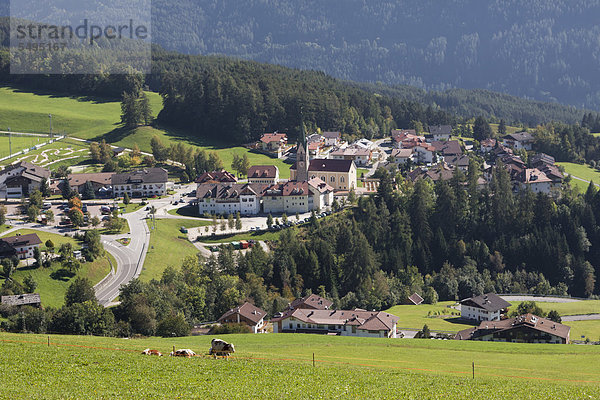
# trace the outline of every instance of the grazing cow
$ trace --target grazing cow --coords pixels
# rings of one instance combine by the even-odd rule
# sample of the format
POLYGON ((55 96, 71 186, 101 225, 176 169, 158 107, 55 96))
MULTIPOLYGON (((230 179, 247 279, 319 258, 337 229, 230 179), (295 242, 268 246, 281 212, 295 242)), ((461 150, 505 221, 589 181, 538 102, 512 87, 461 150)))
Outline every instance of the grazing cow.
POLYGON ((219 356, 223 356, 228 357, 230 354, 235 352, 234 345, 226 342, 220 339, 213 339, 211 342, 211 347, 209 350, 209 355, 214 355, 215 357, 219 356))
POLYGON ((143 351, 142 352, 143 355, 147 355, 162 356, 162 352, 161 354, 159 351, 148 348, 143 351))
POLYGON ((197 355, 190 349, 180 349, 170 353, 170 356, 183 357, 189 357, 187 358, 197 355))

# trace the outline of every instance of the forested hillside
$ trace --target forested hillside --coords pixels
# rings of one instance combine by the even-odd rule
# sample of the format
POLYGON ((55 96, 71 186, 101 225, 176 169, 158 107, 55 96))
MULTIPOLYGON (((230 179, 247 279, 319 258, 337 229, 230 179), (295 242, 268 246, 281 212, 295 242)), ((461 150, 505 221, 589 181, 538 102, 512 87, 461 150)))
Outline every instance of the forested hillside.
POLYGON ((451 88, 483 88, 546 101, 553 101, 596 109, 600 104, 597 72, 600 65, 600 28, 596 20, 600 14, 600 3, 596 0, 455 0, 445 1, 389 0, 337 0, 322 2, 299 0, 247 0, 242 2, 229 0, 155 0, 153 4, 154 41, 168 49, 190 53, 230 55, 305 69, 317 69, 337 77, 350 80, 412 85, 421 88, 440 90, 451 88))

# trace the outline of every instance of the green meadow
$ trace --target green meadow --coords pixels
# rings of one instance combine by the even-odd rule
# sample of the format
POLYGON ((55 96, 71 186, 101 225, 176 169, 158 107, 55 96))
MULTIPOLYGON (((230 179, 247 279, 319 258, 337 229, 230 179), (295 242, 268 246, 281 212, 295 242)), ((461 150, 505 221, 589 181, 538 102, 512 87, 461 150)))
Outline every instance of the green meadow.
MULTIPOLYGON (((73 274, 63 270, 59 262, 54 262, 51 267, 47 268, 40 267, 34 268, 24 265, 20 266, 13 274, 13 279, 21 283, 26 276, 31 275, 38 284, 36 292, 40 293, 43 306, 59 307, 63 305, 64 301, 64 294, 74 278, 77 276, 89 279, 92 284, 95 284, 102 280, 110 271, 110 263, 107 257, 110 257, 113 266, 116 268, 116 261, 107 251, 105 256, 98 258, 92 262, 82 263, 80 270, 73 274)), ((7 236, 13 236, 17 234, 25 234, 36 233, 42 242, 40 249, 46 251, 45 242, 50 239, 54 244, 56 253, 61 244, 66 243, 71 243, 75 251, 81 249, 80 242, 72 238, 42 231, 27 229, 20 229, 7 236)))
POLYGON ((386 399, 587 399, 600 397, 600 365, 597 361, 600 348, 595 346, 545 345, 427 340, 377 339, 294 334, 224 335, 223 339, 235 344, 236 351, 228 360, 205 357, 212 336, 176 338, 123 339, 98 337, 29 335, 1 333, 0 364, 11 373, 0 374, 0 398, 128 398, 198 398, 233 399, 262 398, 319 399, 323 398, 386 399), (192 348, 199 356, 190 358, 150 357, 139 354, 144 348, 154 348, 166 354, 174 348, 192 348))
MULTIPOLYGON (((581 164, 566 162, 557 162, 556 164, 564 167, 566 173, 589 182, 593 180, 596 185, 600 184, 600 172, 589 166, 585 164, 581 164)), ((589 183, 576 179, 572 179, 571 183, 581 191, 579 192, 585 192, 589 184, 589 183)))
POLYGON ((144 281, 149 281, 152 279, 160 279, 165 268, 168 266, 179 268, 183 259, 190 255, 195 255, 199 252, 197 248, 188 241, 186 234, 180 232, 180 227, 184 226, 190 228, 208 225, 211 221, 197 221, 189 219, 160 219, 156 218, 154 223, 151 219, 147 220, 150 231, 150 241, 148 251, 144 263, 140 279, 144 281))

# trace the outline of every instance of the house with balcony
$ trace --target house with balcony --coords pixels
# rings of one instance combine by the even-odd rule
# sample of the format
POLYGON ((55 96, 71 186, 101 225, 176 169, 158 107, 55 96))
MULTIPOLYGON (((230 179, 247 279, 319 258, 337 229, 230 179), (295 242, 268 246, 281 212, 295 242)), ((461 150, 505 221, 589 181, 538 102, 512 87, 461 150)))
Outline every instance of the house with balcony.
POLYGON ((462 300, 460 303, 461 318, 478 321, 499 321, 501 317, 511 305, 499 296, 493 293, 488 293, 462 300))
POLYGON ((125 173, 114 174, 111 178, 111 182, 113 189, 113 193, 115 197, 122 197, 126 193, 131 197, 144 197, 161 196, 166 195, 167 191, 168 173, 166 169, 162 168, 146 168, 125 173))

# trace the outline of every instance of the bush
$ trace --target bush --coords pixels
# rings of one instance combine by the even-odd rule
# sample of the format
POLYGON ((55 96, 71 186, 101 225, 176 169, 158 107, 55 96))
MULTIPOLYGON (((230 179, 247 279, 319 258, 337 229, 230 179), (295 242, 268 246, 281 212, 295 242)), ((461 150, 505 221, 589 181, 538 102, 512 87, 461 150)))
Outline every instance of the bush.
POLYGON ((247 325, 240 323, 226 323, 228 324, 215 325, 210 329, 209 334, 213 335, 230 334, 237 334, 252 333, 251 328, 247 325))
POLYGON ((164 337, 176 337, 187 336, 191 333, 191 328, 185 319, 182 314, 173 314, 164 318, 158 323, 156 331, 157 335, 164 337))

